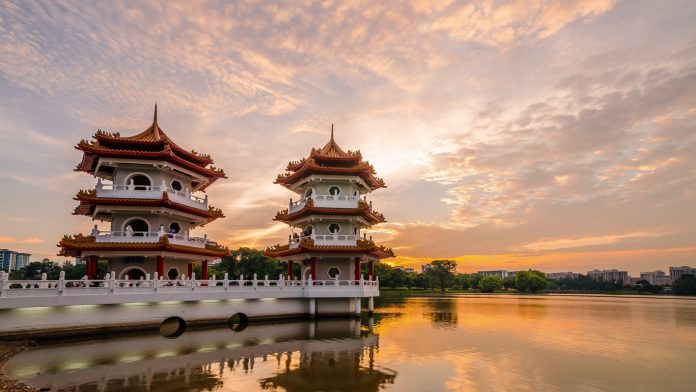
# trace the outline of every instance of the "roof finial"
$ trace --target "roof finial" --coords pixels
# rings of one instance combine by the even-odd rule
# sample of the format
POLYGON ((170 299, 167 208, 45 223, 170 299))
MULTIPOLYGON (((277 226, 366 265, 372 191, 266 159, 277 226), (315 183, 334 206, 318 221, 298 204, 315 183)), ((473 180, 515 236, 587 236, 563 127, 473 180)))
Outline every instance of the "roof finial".
POLYGON ((155 106, 153 120, 153 124, 152 126, 154 134, 155 140, 160 140, 161 136, 160 135, 159 129, 157 121, 157 103, 155 103, 155 106))
POLYGON ((334 126, 332 122, 331 127, 331 141, 335 140, 334 139, 334 126))

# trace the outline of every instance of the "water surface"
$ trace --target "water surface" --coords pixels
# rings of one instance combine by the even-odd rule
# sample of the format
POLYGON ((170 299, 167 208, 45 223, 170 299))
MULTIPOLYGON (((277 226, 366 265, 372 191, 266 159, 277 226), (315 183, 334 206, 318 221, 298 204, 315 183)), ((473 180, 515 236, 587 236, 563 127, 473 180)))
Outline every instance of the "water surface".
POLYGON ((232 391, 274 390, 279 391, 442 391, 446 390, 521 391, 656 391, 696 391, 696 300, 672 298, 557 296, 461 296, 440 298, 379 299, 374 317, 357 320, 339 319, 264 325, 250 325, 242 331, 233 331, 225 328, 187 331, 176 339, 167 339, 158 335, 102 339, 87 341, 42 343, 5 363, 4 372, 31 385, 53 391, 194 391, 199 390, 232 391))

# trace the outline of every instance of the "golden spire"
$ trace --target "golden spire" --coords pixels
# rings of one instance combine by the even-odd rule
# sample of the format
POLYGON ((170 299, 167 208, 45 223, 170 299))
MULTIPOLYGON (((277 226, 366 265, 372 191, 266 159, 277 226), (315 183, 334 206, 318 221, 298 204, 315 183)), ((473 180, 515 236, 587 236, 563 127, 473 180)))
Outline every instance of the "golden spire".
POLYGON ((332 122, 331 127, 331 141, 334 141, 334 126, 332 122))

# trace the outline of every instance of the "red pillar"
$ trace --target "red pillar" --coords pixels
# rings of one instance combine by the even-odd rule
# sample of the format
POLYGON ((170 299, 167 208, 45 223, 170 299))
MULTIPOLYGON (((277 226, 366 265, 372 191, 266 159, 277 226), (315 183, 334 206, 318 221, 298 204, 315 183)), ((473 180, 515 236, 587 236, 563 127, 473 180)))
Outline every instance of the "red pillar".
POLYGON ((189 280, 192 276, 193 272, 193 265, 192 263, 188 263, 187 266, 187 277, 189 280))
POLYGON ((360 266, 360 257, 356 257, 355 259, 354 278, 357 282, 358 280, 359 282, 361 273, 360 266))
POLYGON ((368 276, 369 274, 369 280, 374 280, 374 262, 373 260, 369 260, 369 264, 368 265, 369 271, 368 276))
POLYGON ((160 277, 164 276, 164 256, 157 256, 157 260, 156 271, 160 277))
POLYGON ((316 257, 312 257, 311 260, 311 274, 312 280, 316 280, 317 276, 316 269, 316 257))
POLYGON ((293 276, 293 261, 289 260, 288 263, 288 273, 287 271, 288 279, 291 280, 292 280, 293 276))
POLYGON ((86 274, 88 279, 90 280, 94 279, 96 273, 98 261, 98 256, 90 256, 87 263, 86 268, 86 274))
POLYGON ((209 276, 208 275, 208 260, 203 260, 202 263, 202 275, 201 279, 204 280, 208 280, 209 276))

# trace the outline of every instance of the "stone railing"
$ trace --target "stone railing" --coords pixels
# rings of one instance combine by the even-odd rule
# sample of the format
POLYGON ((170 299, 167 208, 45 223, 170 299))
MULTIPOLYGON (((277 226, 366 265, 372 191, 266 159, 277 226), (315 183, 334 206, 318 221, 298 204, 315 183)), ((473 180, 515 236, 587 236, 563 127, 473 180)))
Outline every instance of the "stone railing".
POLYGON ((113 243, 148 243, 159 242, 162 237, 166 236, 171 244, 175 244, 201 248, 205 248, 206 244, 213 243, 207 239, 207 234, 203 237, 189 237, 187 232, 180 234, 166 233, 162 226, 158 232, 134 231, 130 230, 122 231, 102 231, 98 230, 96 224, 90 234, 95 237, 96 242, 113 243))
POLYGON ((313 240, 315 245, 356 245, 358 240, 361 238, 357 235, 348 235, 332 234, 324 235, 316 234, 312 234, 307 236, 290 237, 289 244, 290 248, 294 248, 298 247, 303 238, 308 238, 313 240))
POLYGON ((315 207, 326 208, 357 208, 360 200, 359 196, 313 195, 309 197, 304 197, 296 201, 290 200, 288 212, 293 213, 302 209, 306 204, 309 199, 312 199, 315 207))
POLYGON ((169 197, 172 201, 192 207, 204 210, 208 210, 208 199, 207 195, 203 198, 193 195, 188 188, 179 191, 167 186, 164 181, 160 186, 153 186, 135 185, 132 181, 127 185, 103 184, 99 178, 96 187, 96 191, 97 197, 122 198, 157 199, 161 198, 163 192, 167 192, 169 197))
MULTIPOLYGON (((379 292, 379 280, 366 280, 361 276, 360 280, 290 280, 283 276, 273 280, 266 276, 262 279, 258 279, 255 273, 253 279, 229 279, 226 273, 222 280, 214 277, 204 280, 197 280, 195 274, 189 278, 182 276, 174 280, 164 279, 155 273, 151 278, 149 274, 141 280, 115 279, 115 272, 108 273, 104 279, 90 281, 86 276, 78 280, 65 280, 65 273, 61 272, 58 280, 47 280, 44 273, 41 280, 9 280, 8 274, 0 271, 0 308, 21 307, 21 303, 8 300, 18 298, 61 297, 119 296, 129 294, 138 294, 133 296, 119 297, 118 301, 103 300, 98 303, 138 302, 147 300, 162 301, 187 300, 191 298, 206 300, 205 294, 221 294, 214 298, 227 298, 226 293, 230 293, 229 298, 234 298, 236 294, 244 298, 333 297, 357 297, 376 296, 379 292)), ((49 302, 43 303, 34 301, 31 306, 50 306, 55 304, 49 302)), ((87 301, 72 301, 76 303, 91 303, 87 301)))

